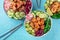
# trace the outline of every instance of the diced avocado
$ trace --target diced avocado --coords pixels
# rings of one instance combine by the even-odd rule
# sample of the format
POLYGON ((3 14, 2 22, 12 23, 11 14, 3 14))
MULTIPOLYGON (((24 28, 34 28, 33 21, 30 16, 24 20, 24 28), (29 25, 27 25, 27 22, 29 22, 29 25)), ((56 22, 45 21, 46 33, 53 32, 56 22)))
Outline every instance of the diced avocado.
POLYGON ((50 2, 51 5, 53 2, 50 2))
POLYGON ((36 15, 38 16, 42 13, 39 12, 37 12, 36 15))
POLYGON ((29 30, 32 30, 32 27, 29 27, 29 30))
POLYGON ((38 11, 33 11, 35 13, 38 11))
POLYGON ((14 19, 18 20, 17 16, 16 18, 15 16, 14 19))
POLYGON ((21 12, 19 13, 20 17, 24 18, 25 17, 25 13, 23 12, 21 12))
POLYGON ((32 31, 30 30, 27 32, 30 34, 32 34, 32 31))
POLYGON ((49 0, 47 0, 48 5, 49 4, 49 0))
POLYGON ((46 2, 44 6, 45 6, 45 10, 46 9, 48 8, 48 4, 46 2))
POLYGON ((58 0, 59 1, 60 3, 60 0, 58 0))
POLYGON ((25 27, 28 28, 31 26, 29 24, 25 24, 25 27))
POLYGON ((9 17, 13 17, 14 14, 15 13, 10 10, 9 11, 8 9, 7 14, 9 17))
POLYGON ((34 30, 31 31, 34 33, 34 30))
POLYGON ((17 18, 20 18, 19 12, 16 12, 15 15, 17 18))
POLYGON ((11 14, 10 16, 9 14, 8 17, 12 18, 11 14))
POLYGON ((29 28, 26 28, 26 31, 29 31, 29 28))
POLYGON ((35 15, 32 11, 33 16, 36 17, 36 13, 35 15))
POLYGON ((46 10, 48 15, 50 16, 54 15, 53 14, 48 6, 47 10, 46 10))
POLYGON ((42 13, 42 14, 39 15, 40 18, 47 18, 48 16, 47 15, 42 13))
POLYGON ((34 36, 35 36, 35 33, 30 33, 34 36))

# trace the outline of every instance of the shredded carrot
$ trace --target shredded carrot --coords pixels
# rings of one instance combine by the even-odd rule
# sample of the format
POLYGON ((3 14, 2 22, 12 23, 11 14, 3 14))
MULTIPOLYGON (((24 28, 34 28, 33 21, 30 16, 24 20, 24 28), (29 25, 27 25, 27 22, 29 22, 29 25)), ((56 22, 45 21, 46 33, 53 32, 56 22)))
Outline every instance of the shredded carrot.
POLYGON ((44 29, 44 25, 41 25, 41 29, 44 29))
POLYGON ((51 11, 54 13, 56 13, 59 9, 59 7, 60 3, 56 1, 52 3, 50 7, 51 11))
POLYGON ((32 18, 30 24, 35 31, 38 31, 40 29, 44 29, 44 18, 36 17, 37 18, 32 18))
POLYGON ((44 23, 44 19, 42 18, 40 22, 41 22, 41 25, 45 24, 44 23))
POLYGON ((41 25, 41 23, 42 22, 38 21, 38 24, 41 25))
POLYGON ((32 18, 32 22, 36 22, 37 21, 36 18, 32 18))
POLYGON ((38 22, 40 19, 40 17, 37 17, 38 22))
POLYGON ((36 31, 38 31, 38 29, 36 28, 33 29, 36 31))
POLYGON ((30 22, 30 25, 33 29, 34 27, 34 26, 33 22, 30 22))

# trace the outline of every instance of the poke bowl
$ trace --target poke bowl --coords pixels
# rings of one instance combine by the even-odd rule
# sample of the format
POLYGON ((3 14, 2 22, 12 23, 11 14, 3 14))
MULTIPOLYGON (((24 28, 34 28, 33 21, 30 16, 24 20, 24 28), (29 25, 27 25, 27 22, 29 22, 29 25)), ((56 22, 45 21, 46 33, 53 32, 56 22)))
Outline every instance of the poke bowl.
POLYGON ((31 0, 4 0, 4 7, 3 5, 5 12, 6 10, 6 14, 11 18, 16 19, 18 20, 19 19, 24 19, 27 14, 29 14, 29 12, 30 12, 32 8, 32 4, 31 0))
POLYGON ((60 19, 60 1, 58 0, 46 0, 45 7, 45 9, 49 16, 54 19, 60 19))
POLYGON ((51 20, 47 14, 41 11, 32 11, 32 13, 28 13, 30 14, 26 15, 25 24, 24 22, 25 28, 27 32, 28 33, 33 36, 37 37, 42 36, 45 34, 50 30, 51 26, 51 20))

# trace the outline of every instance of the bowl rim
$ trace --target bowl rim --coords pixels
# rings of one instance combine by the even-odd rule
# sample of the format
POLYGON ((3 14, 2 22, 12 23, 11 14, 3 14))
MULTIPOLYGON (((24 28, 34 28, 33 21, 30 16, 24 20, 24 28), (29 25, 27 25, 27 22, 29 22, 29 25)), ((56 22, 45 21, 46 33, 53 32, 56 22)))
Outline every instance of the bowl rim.
MULTIPOLYGON (((25 28, 26 19, 24 22, 24 27, 26 32, 30 35, 34 37, 38 37, 36 38, 42 37, 49 33, 51 31, 52 27, 52 18, 47 14, 46 13, 47 12, 44 12, 40 10, 42 12, 43 12, 43 15, 45 13, 46 14, 50 20, 51 22, 50 28, 48 32, 47 32, 41 36, 34 36, 30 34, 26 31, 26 26, 25 28)), ((32 14, 32 13, 31 12, 31 14, 32 14)))
MULTIPOLYGON (((28 14, 31 13, 33 7, 32 0, 30 0, 31 4, 31 6, 30 10, 28 14)), ((4 6, 5 2, 5 0, 4 0, 3 4, 3 8, 6 14, 7 15, 8 15, 6 10, 5 10, 4 6)), ((22 20, 26 18, 26 14, 25 17, 21 19, 17 19, 19 20, 22 20)), ((13 17, 12 19, 14 19, 13 17)), ((10 16, 8 16, 8 17, 9 17, 10 16)), ((16 19, 15 18, 15 20, 16 20, 16 19)))
MULTIPOLYGON (((47 16, 48 14, 50 18, 55 19, 60 19, 60 18, 54 18, 50 17, 54 15, 51 15, 48 13, 46 9, 47 9, 44 5, 45 11, 46 12, 47 12, 47 16)), ((47 4, 52 5, 49 3, 46 2, 50 0, 46 0, 45 4, 47 4)), ((50 2, 56 2, 54 1, 60 2, 59 0, 54 0, 50 2)), ((49 9, 50 9, 48 5, 47 5, 49 9)), ((52 12, 52 14, 53 14, 53 13, 52 12)))

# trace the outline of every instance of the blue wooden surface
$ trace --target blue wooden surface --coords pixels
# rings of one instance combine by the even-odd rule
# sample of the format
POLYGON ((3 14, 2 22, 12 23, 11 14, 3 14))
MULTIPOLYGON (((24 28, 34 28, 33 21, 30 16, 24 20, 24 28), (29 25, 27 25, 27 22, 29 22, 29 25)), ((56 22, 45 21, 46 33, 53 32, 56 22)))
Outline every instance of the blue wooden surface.
MULTIPOLYGON (((60 40, 60 19, 52 19, 52 23, 51 30, 45 35, 40 37, 36 37, 32 36, 26 32, 24 25, 18 30, 8 38, 5 40, 60 40)), ((22 20, 16 20, 9 18, 6 14, 4 10, 3 5, 4 0, 0 0, 0 35, 1 35, 13 28, 23 22, 22 20)), ((40 10, 44 11, 44 6, 45 0, 42 0, 41 2, 41 6, 42 7, 38 8, 37 9, 36 0, 32 0, 32 2, 34 5, 33 6, 33 10, 40 10)), ((0 39, 0 40, 4 40, 2 39, 4 38, 0 39)))

